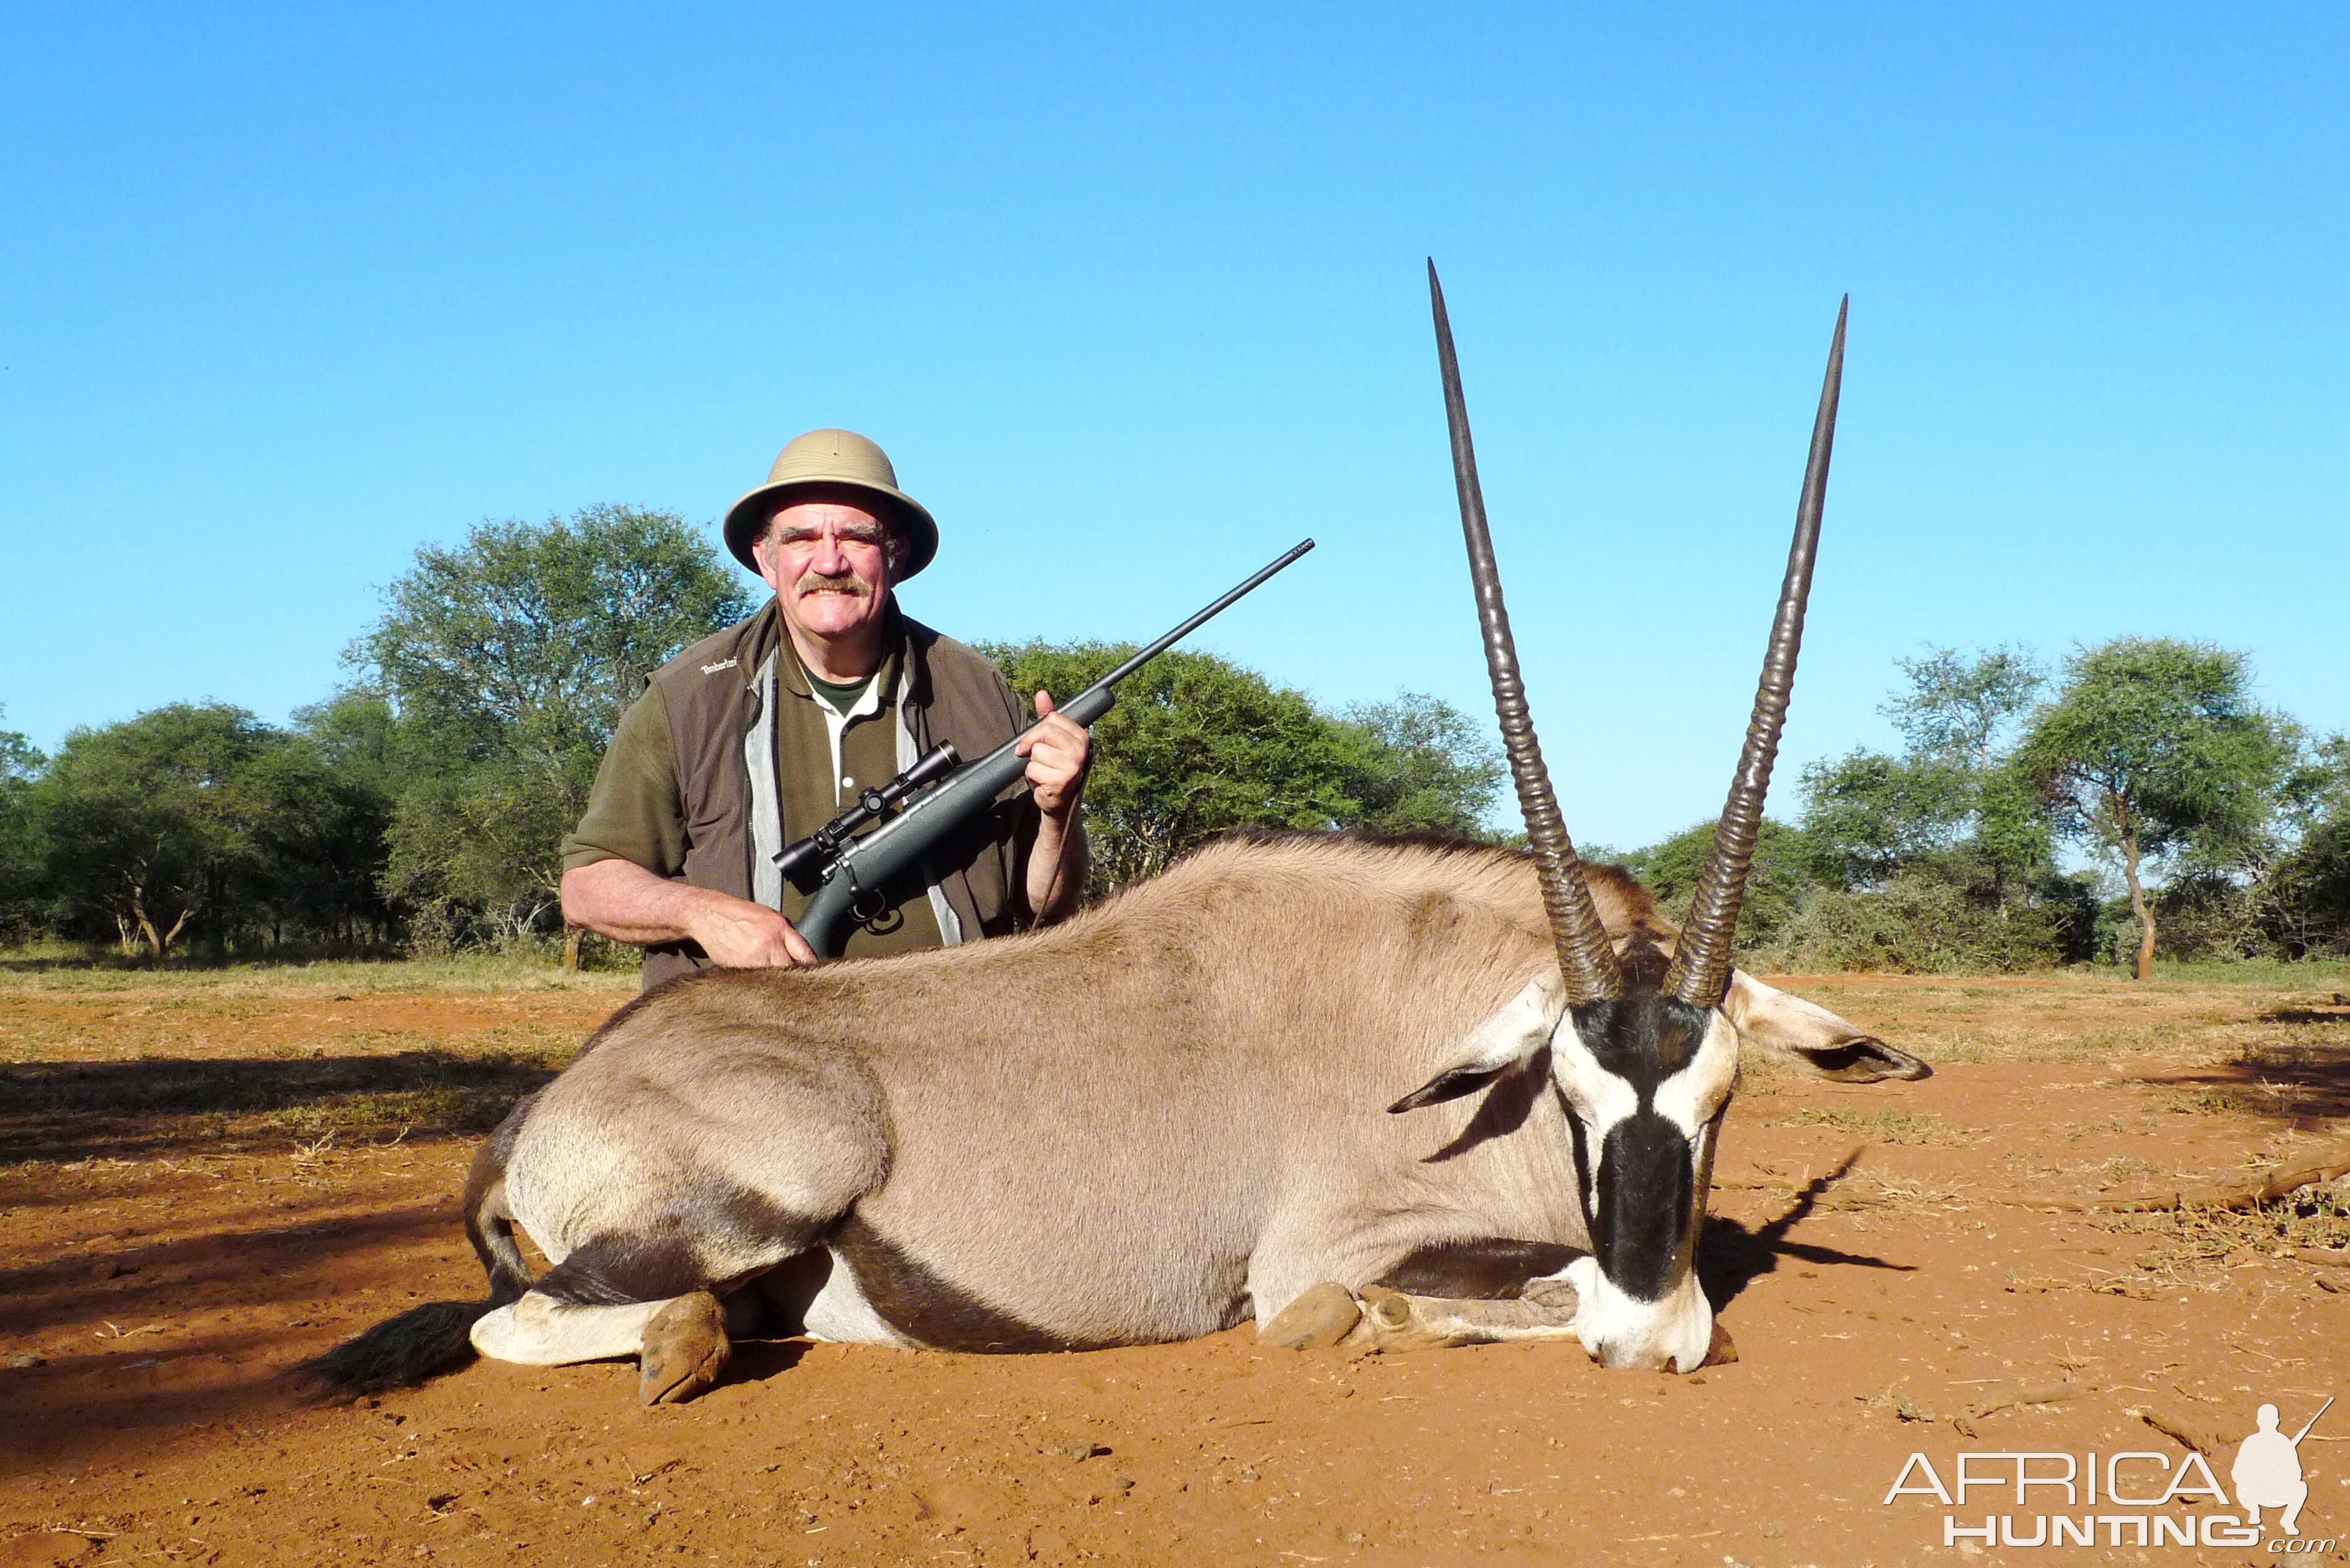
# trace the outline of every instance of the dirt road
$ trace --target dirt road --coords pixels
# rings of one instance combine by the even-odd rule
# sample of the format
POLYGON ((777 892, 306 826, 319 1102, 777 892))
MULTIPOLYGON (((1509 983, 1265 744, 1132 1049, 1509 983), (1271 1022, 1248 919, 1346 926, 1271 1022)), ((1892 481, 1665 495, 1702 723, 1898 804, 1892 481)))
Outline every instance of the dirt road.
MULTIPOLYGON (((2002 1520, 2019 1540, 2053 1514, 2099 1532, 2080 1561, 2278 1562, 2262 1545, 2164 1545, 2221 1505, 2182 1488, 2168 1505, 2076 1501, 2043 1484, 2019 1508, 2012 1480, 1946 1509, 1913 1469, 1908 1495, 1884 1501, 1914 1452, 1949 1486, 1960 1451, 2044 1454, 2032 1478, 2137 1450, 2113 1476, 2129 1499, 2200 1481, 2182 1438, 2204 1442, 2220 1484, 2261 1402, 2278 1404, 2289 1432, 2350 1381, 2350 1203, 2338 1183, 2251 1215, 2052 1210, 2050 1201, 2236 1177, 2350 1132, 2350 1013, 2327 980, 2280 985, 1829 979, 1793 985, 1939 1064, 1927 1083, 1852 1088, 1753 1070, 1726 1130, 1703 1271, 1743 1359, 1687 1377, 1599 1371, 1571 1345, 1491 1347, 1364 1357, 1260 1349, 1246 1330, 1192 1344, 1069 1355, 987 1358, 783 1343, 744 1346, 726 1384, 682 1409, 639 1410, 629 1366, 474 1367, 418 1390, 343 1409, 298 1407, 273 1379, 284 1366, 419 1299, 472 1296, 479 1284, 452 1201, 471 1139, 627 994, 608 984, 471 994, 279 982, 148 984, 109 992, 17 976, 0 997, 0 1562, 1826 1564, 2030 1561, 2049 1553, 1943 1533, 2002 1520)), ((2350 1536, 2349 1400, 2304 1440, 2303 1542, 2350 1536)))

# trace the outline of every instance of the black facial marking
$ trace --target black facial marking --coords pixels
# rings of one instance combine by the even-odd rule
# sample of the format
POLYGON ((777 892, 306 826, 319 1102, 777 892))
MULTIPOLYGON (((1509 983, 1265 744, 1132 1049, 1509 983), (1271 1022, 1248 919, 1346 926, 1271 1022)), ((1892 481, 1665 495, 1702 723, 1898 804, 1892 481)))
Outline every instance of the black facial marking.
POLYGON ((1596 1002, 1572 1010, 1572 1021, 1581 1043, 1603 1069, 1633 1085, 1644 1108, 1650 1105, 1657 1086, 1690 1064, 1705 1041, 1711 1023, 1711 1012, 1662 995, 1636 994, 1618 1000, 1596 1002))
POLYGON ((1118 1342, 1070 1339, 1021 1321, 941 1278, 853 1213, 840 1226, 831 1240, 832 1248, 847 1262, 862 1294, 884 1321, 917 1343, 935 1349, 983 1354, 1041 1353, 1106 1348, 1118 1342))
POLYGON ((1612 1284, 1636 1299, 1657 1302, 1668 1293, 1690 1227, 1693 1179, 1691 1141, 1666 1118, 1645 1107, 1610 1127, 1602 1145, 1593 1241, 1601 1269, 1612 1284))
POLYGON ((1529 1281, 1558 1273, 1578 1254, 1575 1249, 1555 1243, 1499 1238, 1482 1238, 1433 1243, 1416 1249, 1374 1282, 1408 1293, 1456 1299, 1517 1300, 1529 1281))
POLYGON ((1581 1118, 1574 1113, 1562 1092, 1559 1096, 1561 1108, 1569 1134, 1578 1193, 1586 1195, 1586 1218, 1590 1221, 1595 1205, 1592 1164, 1588 1144, 1588 1132, 1581 1118))
POLYGON ((1700 1222, 1692 1141, 1654 1107, 1659 1086, 1691 1064, 1709 1035, 1712 1013, 1659 992, 1669 963, 1661 950, 1642 939, 1618 955, 1628 981, 1625 995, 1576 1007, 1571 1015, 1576 1038, 1600 1068, 1634 1089, 1637 1109, 1612 1127, 1596 1152, 1579 1116, 1568 1118, 1577 1174, 1586 1194, 1595 1255, 1609 1282, 1638 1300, 1659 1301, 1671 1287, 1700 1222))

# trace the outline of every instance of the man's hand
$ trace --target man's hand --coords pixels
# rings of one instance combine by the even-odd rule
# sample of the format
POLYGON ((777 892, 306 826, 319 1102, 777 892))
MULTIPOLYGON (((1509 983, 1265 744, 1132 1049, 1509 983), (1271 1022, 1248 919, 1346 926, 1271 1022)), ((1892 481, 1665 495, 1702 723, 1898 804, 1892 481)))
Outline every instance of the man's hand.
POLYGON ((643 945, 693 940, 714 962, 726 967, 784 967, 817 962, 812 949, 781 914, 758 904, 666 878, 629 861, 613 857, 565 872, 560 888, 566 919, 620 941, 643 945))
POLYGON ((1049 693, 1040 689, 1034 696, 1035 710, 1041 722, 1014 750, 1029 761, 1025 775, 1040 811, 1051 818, 1066 821, 1076 807, 1090 759, 1090 739, 1087 730, 1056 711, 1049 693))
POLYGON ((733 968, 785 967, 813 964, 818 961, 808 944, 783 915, 764 906, 712 893, 690 912, 686 930, 716 965, 733 968))
POLYGON ((1078 821, 1078 808, 1090 760, 1089 732, 1056 711, 1049 694, 1040 689, 1033 699, 1040 722, 1015 749, 1027 759, 1026 777, 1041 815, 1037 834, 1031 849, 1024 881, 1030 907, 1039 920, 1047 924, 1074 913, 1087 877, 1089 863, 1078 821))

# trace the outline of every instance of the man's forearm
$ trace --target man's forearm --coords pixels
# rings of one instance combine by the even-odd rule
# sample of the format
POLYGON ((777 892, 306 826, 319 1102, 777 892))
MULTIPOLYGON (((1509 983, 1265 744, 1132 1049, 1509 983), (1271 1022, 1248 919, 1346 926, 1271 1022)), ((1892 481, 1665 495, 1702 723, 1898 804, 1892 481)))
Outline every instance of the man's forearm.
POLYGON ((605 859, 564 873, 561 883, 562 909, 567 922, 587 928, 616 940, 639 946, 688 940, 697 904, 712 897, 706 890, 663 877, 629 860, 605 859))
POLYGON ((1089 855, 1087 841, 1077 826, 1079 818, 1074 799, 1066 815, 1043 815, 1029 858, 1025 885, 1029 906, 1042 925, 1066 919, 1077 909, 1089 876, 1089 855))
POLYGON ((645 945, 691 940, 718 965, 738 968, 785 966, 816 962, 816 955, 781 913, 727 894, 664 878, 632 862, 608 858, 566 873, 560 885, 566 919, 622 942, 645 945))

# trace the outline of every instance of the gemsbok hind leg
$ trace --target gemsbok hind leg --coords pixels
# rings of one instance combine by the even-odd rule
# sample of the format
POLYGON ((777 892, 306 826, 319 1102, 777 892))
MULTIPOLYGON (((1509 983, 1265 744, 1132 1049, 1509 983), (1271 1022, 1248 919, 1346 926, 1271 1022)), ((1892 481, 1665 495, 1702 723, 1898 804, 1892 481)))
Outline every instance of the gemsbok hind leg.
POLYGON ((733 1246, 695 1247, 674 1238, 654 1242, 598 1238, 572 1251, 518 1300, 483 1317, 473 1326, 472 1343, 484 1355, 525 1365, 553 1366, 636 1356, 639 1363, 639 1400, 646 1405, 682 1403, 714 1385, 731 1356, 727 1308, 717 1293, 789 1257, 800 1238, 779 1234, 747 1246, 748 1238, 730 1238, 733 1246), (710 1250, 726 1253, 726 1267, 714 1272, 702 1258, 710 1250))
POLYGON ((539 1365, 637 1355, 641 1402, 682 1403, 712 1386, 730 1355, 725 1298, 750 1310, 758 1294, 740 1288, 812 1248, 888 1175, 887 1119, 869 1074, 843 1054, 783 1051, 765 1033, 707 1033, 652 1064, 605 1071, 615 1057, 590 1053, 546 1091, 517 1137, 504 1183, 512 1219, 537 1241, 556 1265, 511 1306, 490 1313, 473 1326, 473 1345, 487 1356, 539 1365))
MULTIPOLYGON (((646 1405, 681 1403, 711 1387, 732 1355, 724 1298, 814 1244, 854 1197, 811 1204, 805 1183, 764 1182, 760 1189, 716 1178, 706 1168, 689 1180, 639 1185, 605 1195, 602 1216, 581 1225, 587 1234, 560 1251, 560 1261, 510 1305, 490 1312, 473 1324, 473 1348, 493 1358, 541 1366, 635 1355, 639 1361, 639 1399, 646 1405), (799 1201, 779 1200, 779 1188, 799 1201)), ((756 1293, 741 1293, 746 1323, 755 1315, 756 1293)), ((529 1229, 529 1204, 516 1217, 529 1229)))

